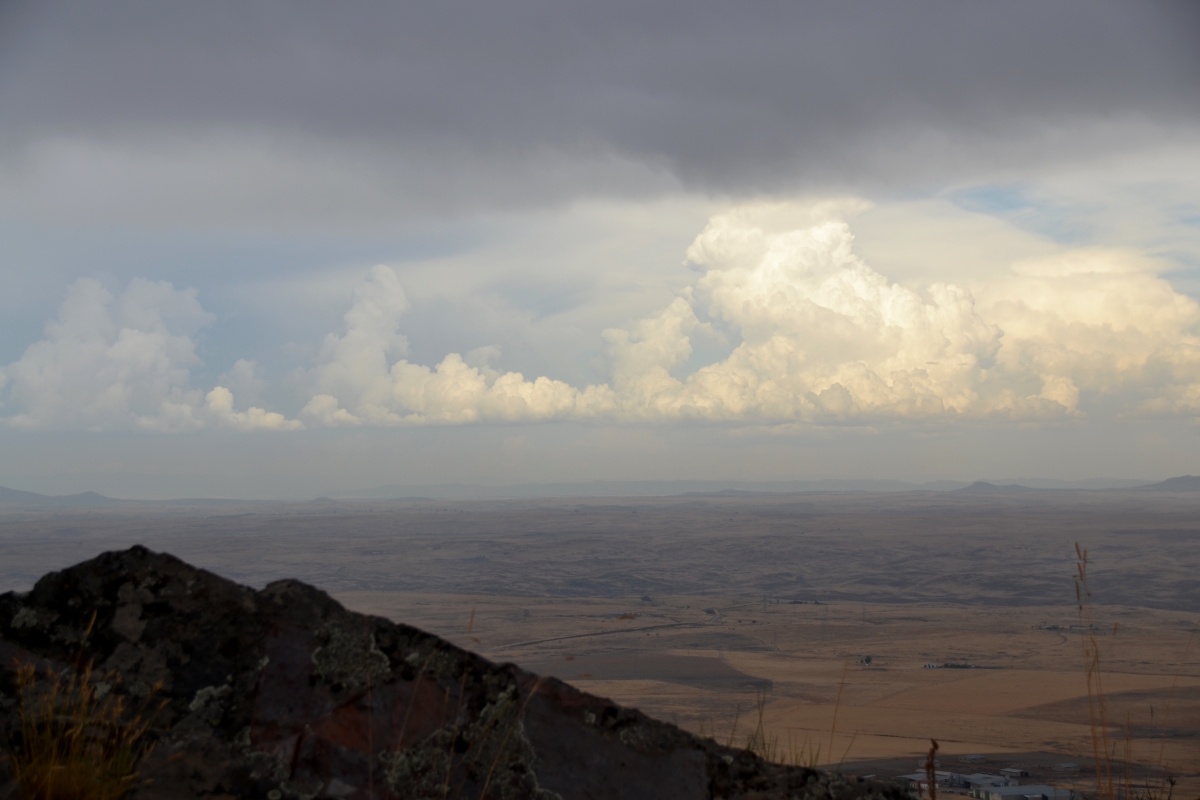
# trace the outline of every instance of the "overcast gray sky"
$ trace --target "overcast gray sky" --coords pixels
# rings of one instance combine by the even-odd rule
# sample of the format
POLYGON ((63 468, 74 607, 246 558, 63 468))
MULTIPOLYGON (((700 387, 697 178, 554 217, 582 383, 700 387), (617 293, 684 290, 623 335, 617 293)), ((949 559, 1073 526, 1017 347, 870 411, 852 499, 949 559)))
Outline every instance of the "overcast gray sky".
POLYGON ((1200 468, 1200 47, 1200 6, 1193 2, 1013 2, 601 3, 0 3, 0 484, 41 491, 100 490, 124 496, 198 495, 293 496, 395 483, 674 478, 1162 477, 1200 468))

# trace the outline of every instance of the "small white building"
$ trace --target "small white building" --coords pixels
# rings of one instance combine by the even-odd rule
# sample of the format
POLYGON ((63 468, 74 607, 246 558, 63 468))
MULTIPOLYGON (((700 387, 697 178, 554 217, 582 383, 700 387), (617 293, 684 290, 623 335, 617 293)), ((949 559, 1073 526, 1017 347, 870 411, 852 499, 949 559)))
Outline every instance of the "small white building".
POLYGON ((1042 785, 1014 785, 1001 787, 983 787, 972 789, 969 795, 980 800, 1081 800, 1081 796, 1071 790, 1042 785))
POLYGON ((973 774, 961 776, 965 788, 973 790, 975 789, 999 787, 1007 787, 1016 783, 1008 777, 1003 775, 983 773, 977 773, 973 774))
MULTIPOLYGON (((937 770, 935 774, 935 781, 938 786, 946 788, 961 788, 965 786, 962 782, 963 776, 956 774, 958 773, 937 770)), ((900 779, 908 781, 910 785, 922 792, 928 792, 928 778, 925 772, 919 772, 901 776, 900 779)))
MULTIPOLYGON (((943 771, 937 770, 935 774, 935 781, 939 787, 951 789, 964 789, 969 790, 977 788, 1007 786, 1014 782, 1004 776, 991 774, 977 773, 968 775, 949 771, 943 771)), ((928 780, 926 774, 921 772, 900 777, 923 791, 928 791, 928 780)))

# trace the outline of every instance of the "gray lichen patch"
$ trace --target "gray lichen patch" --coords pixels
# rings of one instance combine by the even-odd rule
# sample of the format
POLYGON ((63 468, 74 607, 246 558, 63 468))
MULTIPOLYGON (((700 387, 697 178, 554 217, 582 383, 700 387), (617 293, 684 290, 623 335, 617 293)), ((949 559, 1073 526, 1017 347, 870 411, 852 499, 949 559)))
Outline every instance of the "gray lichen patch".
POLYGON ((444 742, 446 732, 440 732, 422 745, 383 755, 388 783, 392 790, 401 796, 419 800, 441 800, 446 794, 448 784, 452 776, 452 768, 449 743, 444 742))
POLYGON ((348 688, 354 688, 381 681, 390 676, 390 664, 386 655, 379 649, 373 634, 366 630, 360 630, 343 626, 330 626, 318 632, 318 640, 322 644, 312 653, 312 660, 320 676, 329 683, 339 683, 348 688))
POLYGON ((420 674, 444 680, 453 680, 457 679, 462 669, 462 659, 446 652, 441 648, 435 646, 415 649, 409 652, 404 659, 404 663, 418 670, 420 674))
POLYGON ((198 690, 188 707, 189 711, 193 712, 201 710, 213 702, 218 701, 230 695, 232 690, 230 686, 228 684, 220 686, 209 686, 198 690))
POLYGON ((47 609, 21 605, 11 618, 10 627, 15 631, 39 628, 48 628, 59 618, 59 614, 47 609))
POLYGON ((618 738, 622 743, 638 752, 649 755, 657 755, 669 752, 674 744, 671 738, 662 727, 636 723, 619 729, 618 738))
POLYGON ((13 629, 18 630, 36 627, 39 622, 37 614, 32 608, 22 606, 12 618, 11 625, 13 629))
POLYGON ((562 800, 557 794, 541 788, 534 770, 535 753, 526 736, 520 716, 523 709, 515 685, 510 684, 505 690, 494 695, 473 720, 437 731, 416 747, 382 755, 389 787, 399 796, 417 798, 442 798, 460 793, 486 792, 486 797, 498 797, 504 800, 562 800))

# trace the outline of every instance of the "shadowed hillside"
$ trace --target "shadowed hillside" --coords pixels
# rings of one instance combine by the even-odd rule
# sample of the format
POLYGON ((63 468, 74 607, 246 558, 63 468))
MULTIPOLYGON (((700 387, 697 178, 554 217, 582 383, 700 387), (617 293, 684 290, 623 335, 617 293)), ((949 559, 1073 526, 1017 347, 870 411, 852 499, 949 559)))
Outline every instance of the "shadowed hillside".
POLYGON ((28 595, 0 594, 0 689, 8 699, 0 718, 13 748, 0 781, 0 798, 18 796, 12 775, 34 773, 23 745, 33 734, 19 723, 29 701, 73 669, 94 664, 93 684, 135 706, 139 698, 153 698, 146 737, 149 748, 131 785, 133 798, 268 797, 401 798, 696 798, 725 797, 901 800, 906 794, 894 786, 832 777, 809 769, 768 764, 747 751, 726 748, 549 678, 491 662, 409 626, 349 612, 320 591, 295 581, 279 581, 258 592, 135 546, 44 577, 28 595))

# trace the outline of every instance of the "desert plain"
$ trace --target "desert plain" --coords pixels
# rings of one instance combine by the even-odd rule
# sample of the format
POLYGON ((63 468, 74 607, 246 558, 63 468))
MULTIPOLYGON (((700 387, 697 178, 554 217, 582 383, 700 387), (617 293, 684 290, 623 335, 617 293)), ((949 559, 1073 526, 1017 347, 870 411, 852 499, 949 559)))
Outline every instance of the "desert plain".
POLYGON ((453 501, 423 500, 283 503, 183 502, 73 510, 0 509, 0 591, 28 589, 39 576, 109 550, 141 543, 252 586, 294 577, 328 591, 348 607, 415 625, 492 658, 556 677, 697 732, 740 744, 753 732, 765 733, 778 756, 886 778, 914 772, 935 738, 942 768, 967 773, 1017 766, 1031 773, 1021 781, 1087 788, 1093 784, 1097 740, 1107 748, 1119 780, 1137 784, 1174 778, 1178 797, 1200 796, 1200 496, 1193 492, 1031 491, 690 495, 668 497, 453 501), (1076 599, 1077 544, 1088 552, 1086 608, 1076 599), (1084 647, 1090 643, 1100 650, 1099 686, 1089 694, 1084 647), (982 763, 958 763, 966 755, 982 755, 982 763))

